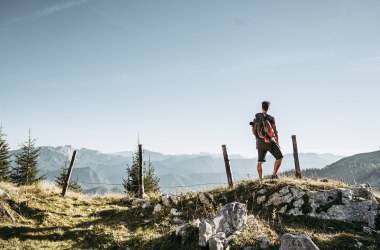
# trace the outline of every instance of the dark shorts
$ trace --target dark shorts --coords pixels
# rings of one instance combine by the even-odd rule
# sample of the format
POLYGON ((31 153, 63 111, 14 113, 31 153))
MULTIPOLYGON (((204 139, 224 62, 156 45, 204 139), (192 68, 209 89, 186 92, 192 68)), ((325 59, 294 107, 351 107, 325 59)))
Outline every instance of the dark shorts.
POLYGON ((274 156, 276 160, 282 159, 283 157, 283 155, 280 148, 277 143, 274 142, 268 143, 257 141, 258 158, 258 162, 266 162, 266 156, 268 151, 274 156))

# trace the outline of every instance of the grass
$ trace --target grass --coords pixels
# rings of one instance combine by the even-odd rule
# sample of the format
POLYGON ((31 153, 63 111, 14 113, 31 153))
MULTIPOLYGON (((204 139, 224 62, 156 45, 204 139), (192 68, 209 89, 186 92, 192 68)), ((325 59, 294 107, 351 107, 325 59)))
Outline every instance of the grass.
MULTIPOLYGON (((2 206, 8 209, 15 218, 16 222, 0 212, 0 249, 199 249, 197 242, 198 233, 196 227, 191 227, 190 232, 185 244, 181 245, 181 239, 175 236, 174 232, 177 226, 170 212, 171 207, 165 207, 158 213, 152 215, 154 204, 162 203, 160 195, 150 194, 151 207, 142 208, 141 203, 131 200, 126 200, 122 195, 112 195, 96 197, 70 192, 63 198, 60 194, 61 190, 52 184, 40 183, 32 186, 18 187, 8 183, 0 183, 0 188, 6 191, 11 195, 12 199, 8 201, 2 201, 2 206)), ((321 249, 352 249, 356 239, 362 242, 367 249, 375 249, 380 243, 379 235, 368 235, 362 232, 362 226, 349 223, 319 220, 303 217, 293 217, 279 216, 276 212, 275 208, 265 209, 255 204, 253 194, 265 187, 268 195, 287 185, 294 185, 306 190, 323 190, 335 188, 347 187, 347 183, 331 181, 326 182, 308 179, 301 180, 289 178, 281 178, 274 181, 266 181, 262 184, 256 181, 244 181, 236 185, 234 189, 223 187, 202 192, 191 192, 178 195, 178 203, 171 205, 182 212, 180 219, 188 223, 192 223, 197 219, 203 219, 215 215, 227 202, 238 201, 246 204, 249 212, 255 216, 258 222, 256 226, 249 228, 237 237, 231 245, 231 249, 242 249, 246 246, 257 247, 256 236, 267 235, 274 244, 273 249, 278 249, 281 235, 286 232, 298 234, 307 233, 321 249)))

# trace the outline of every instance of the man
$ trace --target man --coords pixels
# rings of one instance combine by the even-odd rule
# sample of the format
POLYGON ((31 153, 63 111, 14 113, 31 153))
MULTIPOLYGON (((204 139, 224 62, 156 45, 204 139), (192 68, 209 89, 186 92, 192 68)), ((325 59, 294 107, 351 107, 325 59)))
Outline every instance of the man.
POLYGON ((270 106, 270 102, 264 101, 262 104, 262 113, 256 114, 254 121, 250 123, 253 127, 252 130, 256 137, 256 145, 258 152, 258 160, 257 169, 259 177, 260 183, 263 179, 262 174, 262 165, 266 160, 266 155, 268 151, 274 156, 276 160, 274 164, 274 167, 272 175, 272 179, 278 179, 277 173, 281 165, 283 157, 279 144, 278 132, 276 126, 274 117, 270 116, 268 113, 270 106))

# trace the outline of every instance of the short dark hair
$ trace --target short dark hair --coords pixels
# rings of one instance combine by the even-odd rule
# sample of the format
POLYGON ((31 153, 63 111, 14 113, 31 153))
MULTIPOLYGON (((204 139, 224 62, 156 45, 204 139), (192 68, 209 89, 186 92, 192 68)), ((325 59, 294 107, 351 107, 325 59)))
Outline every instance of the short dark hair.
POLYGON ((262 104, 262 108, 264 111, 268 111, 270 104, 270 102, 268 101, 263 101, 262 104))

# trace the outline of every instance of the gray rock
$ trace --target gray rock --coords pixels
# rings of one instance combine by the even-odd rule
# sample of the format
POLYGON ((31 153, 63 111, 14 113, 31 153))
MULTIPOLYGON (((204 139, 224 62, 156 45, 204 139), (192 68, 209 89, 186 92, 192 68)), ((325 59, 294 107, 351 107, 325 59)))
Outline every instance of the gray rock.
POLYGON ((259 204, 263 203, 266 199, 266 197, 264 194, 263 196, 259 196, 257 199, 257 203, 259 204))
POLYGON ((214 233, 214 229, 212 225, 205 220, 201 222, 199 226, 199 245, 205 247, 207 246, 209 240, 212 236, 214 233))
POLYGON ((157 204, 157 206, 156 204, 153 210, 153 214, 155 214, 161 212, 162 208, 162 205, 161 204, 157 204))
POLYGON ((149 202, 144 203, 142 206, 143 209, 148 208, 152 206, 151 203, 152 202, 147 201, 149 202))
POLYGON ((287 233, 288 234, 284 234, 281 238, 281 245, 279 249, 280 250, 319 250, 319 249, 311 239, 306 235, 294 235, 287 233))
POLYGON ((356 239, 355 240, 356 242, 354 246, 355 248, 360 249, 363 247, 363 243, 362 243, 356 239))
POLYGON ((266 189, 262 189, 257 192, 258 195, 262 195, 266 193, 268 191, 266 189))
POLYGON ((191 227, 191 225, 190 224, 186 224, 181 226, 177 228, 176 229, 176 233, 175 231, 176 236, 177 236, 181 237, 181 241, 182 245, 187 241, 189 234, 189 230, 191 227))
POLYGON ((200 226, 201 221, 198 219, 196 219, 193 224, 195 227, 199 228, 200 226))
POLYGON ((170 212, 173 216, 178 216, 182 215, 182 212, 181 212, 174 208, 172 208, 170 212))
POLYGON ((297 208, 301 208, 302 204, 303 206, 304 200, 301 198, 293 202, 293 206, 297 208))
POLYGON ((277 212, 282 214, 286 212, 287 208, 287 206, 284 206, 277 212))
POLYGON ((294 209, 290 209, 287 213, 288 215, 299 216, 303 214, 302 212, 303 211, 298 208, 292 208, 294 209))
POLYGON ((170 203, 169 196, 168 194, 162 194, 161 198, 162 200, 163 205, 169 207, 170 207, 170 203))
POLYGON ((0 189, 0 199, 7 200, 7 199, 11 199, 10 195, 6 192, 4 190, 0 189))
POLYGON ((269 238, 265 236, 259 236, 257 237, 256 238, 257 243, 258 241, 259 246, 261 249, 265 249, 273 245, 273 244, 269 238))
POLYGON ((368 234, 372 234, 374 231, 374 230, 368 227, 363 226, 365 227, 363 227, 363 232, 368 234))
POLYGON ((361 188, 354 188, 350 189, 344 188, 321 191, 309 191, 308 193, 310 206, 313 210, 307 215, 314 217, 324 219, 345 221, 348 222, 361 222, 368 223, 369 227, 374 228, 375 226, 375 219, 377 215, 377 202, 372 192, 367 189, 359 187, 361 188), (358 197, 365 199, 366 200, 359 200, 358 197))
POLYGON ((231 242, 236 238, 236 235, 229 235, 231 236, 227 237, 224 244, 227 245, 231 242))
POLYGON ((222 232, 220 232, 212 236, 209 240, 209 249, 212 250, 224 250, 225 234, 222 232))
POLYGON ((223 232, 227 237, 235 233, 244 229, 247 225, 247 210, 245 204, 234 202, 225 205, 222 210, 218 212, 216 216, 205 220, 200 223, 199 230, 199 246, 207 246, 209 239, 213 236, 218 233, 223 232))

